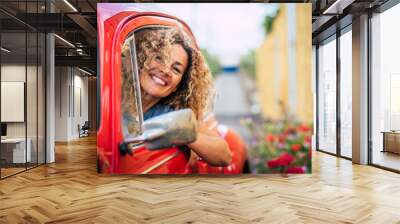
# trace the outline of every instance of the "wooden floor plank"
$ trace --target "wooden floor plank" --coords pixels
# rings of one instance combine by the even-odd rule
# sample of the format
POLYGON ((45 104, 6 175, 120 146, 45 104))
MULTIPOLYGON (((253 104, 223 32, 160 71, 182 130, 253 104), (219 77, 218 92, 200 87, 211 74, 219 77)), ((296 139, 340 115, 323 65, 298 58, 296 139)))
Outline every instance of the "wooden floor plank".
POLYGON ((56 144, 56 163, 42 166, 0 181, 0 223, 212 223, 400 223, 400 175, 368 166, 355 165, 348 161, 318 152, 313 153, 313 174, 293 175, 286 177, 278 175, 236 176, 232 177, 204 176, 118 176, 100 175, 96 173, 96 138, 91 137, 64 144, 56 144))

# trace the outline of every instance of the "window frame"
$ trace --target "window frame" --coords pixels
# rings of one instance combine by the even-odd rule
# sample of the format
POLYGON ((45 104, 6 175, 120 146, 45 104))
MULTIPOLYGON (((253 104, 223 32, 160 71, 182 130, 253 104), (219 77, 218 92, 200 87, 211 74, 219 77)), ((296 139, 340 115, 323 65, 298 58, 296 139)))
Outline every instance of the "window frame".
POLYGON ((316 94, 316 116, 317 120, 316 125, 316 151, 322 152, 348 160, 352 161, 352 158, 342 155, 341 150, 341 129, 340 106, 341 102, 340 95, 341 74, 340 55, 340 37, 348 32, 352 32, 352 22, 349 22, 349 17, 345 17, 337 22, 344 20, 343 27, 336 27, 336 32, 326 35, 321 39, 317 39, 316 46, 316 65, 315 70, 316 80, 315 84, 316 94), (330 152, 326 150, 320 148, 320 140, 318 136, 319 132, 319 127, 320 123, 318 120, 320 111, 319 110, 320 97, 319 94, 319 85, 321 80, 319 78, 319 61, 320 55, 318 50, 322 44, 326 44, 332 41, 336 41, 336 58, 335 62, 336 66, 336 149, 335 153, 330 152))

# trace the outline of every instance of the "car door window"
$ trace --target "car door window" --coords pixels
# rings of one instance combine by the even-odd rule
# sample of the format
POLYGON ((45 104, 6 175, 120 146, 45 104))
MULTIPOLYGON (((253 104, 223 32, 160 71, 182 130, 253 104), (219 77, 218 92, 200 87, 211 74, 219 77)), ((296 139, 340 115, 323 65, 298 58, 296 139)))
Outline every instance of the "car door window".
POLYGON ((141 128, 143 120, 143 116, 142 109, 140 93, 139 77, 136 56, 135 43, 135 39, 133 31, 132 33, 128 35, 123 44, 121 48, 121 107, 122 129, 124 136, 136 136, 141 134, 142 132, 141 128))

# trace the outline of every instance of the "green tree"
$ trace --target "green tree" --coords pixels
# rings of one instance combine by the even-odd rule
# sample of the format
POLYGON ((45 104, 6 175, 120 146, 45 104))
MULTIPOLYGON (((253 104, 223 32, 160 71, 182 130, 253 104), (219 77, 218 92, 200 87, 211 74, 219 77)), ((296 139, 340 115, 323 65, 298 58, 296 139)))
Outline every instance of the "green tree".
POLYGON ((274 15, 268 15, 264 17, 263 26, 265 33, 266 34, 270 33, 272 31, 273 27, 273 25, 274 21, 279 13, 280 10, 278 9, 274 15))
POLYGON ((209 67, 214 78, 221 70, 221 67, 219 59, 216 55, 211 54, 208 50, 203 48, 201 51, 204 56, 209 67))
POLYGON ((271 32, 273 24, 274 18, 276 17, 271 16, 267 16, 264 18, 263 25, 265 33, 265 34, 269 34, 267 33, 271 32))
POLYGON ((242 70, 250 76, 250 77, 255 78, 255 50, 250 50, 248 53, 241 57, 240 62, 240 66, 241 70, 242 70))

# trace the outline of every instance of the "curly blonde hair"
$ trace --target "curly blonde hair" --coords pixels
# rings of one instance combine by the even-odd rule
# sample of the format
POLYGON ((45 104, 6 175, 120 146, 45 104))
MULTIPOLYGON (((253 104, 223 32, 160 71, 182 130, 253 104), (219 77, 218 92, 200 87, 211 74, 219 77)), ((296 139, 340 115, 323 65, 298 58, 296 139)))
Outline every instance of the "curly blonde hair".
POLYGON ((168 96, 163 98, 159 103, 170 106, 174 109, 179 109, 188 108, 192 109, 198 119, 205 115, 211 109, 214 92, 212 80, 212 76, 204 57, 199 49, 193 46, 194 44, 191 40, 182 30, 175 28, 145 28, 135 33, 135 39, 137 52, 137 56, 140 74, 142 70, 148 68, 151 59, 156 55, 161 56, 162 60, 168 60, 170 56, 168 54, 173 44, 180 44, 186 51, 189 57, 189 64, 185 71, 181 81, 178 85, 177 89, 168 96))

